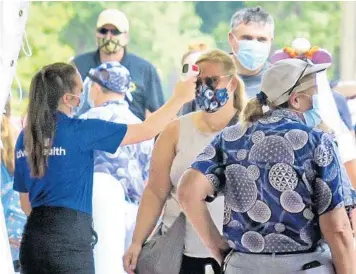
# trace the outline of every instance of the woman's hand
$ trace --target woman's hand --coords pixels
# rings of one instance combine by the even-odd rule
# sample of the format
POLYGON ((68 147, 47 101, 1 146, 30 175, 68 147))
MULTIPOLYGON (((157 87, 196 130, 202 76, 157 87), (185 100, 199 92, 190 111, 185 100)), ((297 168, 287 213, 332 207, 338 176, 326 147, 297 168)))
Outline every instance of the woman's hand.
POLYGON ((135 273, 134 271, 136 268, 138 257, 142 249, 142 245, 141 244, 133 243, 131 245, 124 255, 123 260, 124 267, 125 271, 129 274, 133 274, 135 273))
POLYGON ((231 249, 228 243, 224 237, 221 237, 221 241, 219 246, 216 247, 216 249, 211 250, 212 254, 215 259, 219 264, 220 265, 222 265, 222 263, 224 260, 227 254, 231 249))
POLYGON ((176 84, 172 97, 177 100, 182 100, 182 102, 186 103, 192 101, 195 97, 195 93, 197 77, 192 77, 184 81, 180 81, 176 84))

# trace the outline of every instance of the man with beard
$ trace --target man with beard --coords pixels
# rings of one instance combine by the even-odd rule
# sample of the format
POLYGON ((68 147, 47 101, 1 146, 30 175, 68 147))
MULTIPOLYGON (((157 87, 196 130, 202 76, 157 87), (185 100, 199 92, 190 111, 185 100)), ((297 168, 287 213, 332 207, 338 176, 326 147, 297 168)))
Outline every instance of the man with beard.
MULTIPOLYGON (((73 61, 84 81, 90 69, 98 67, 101 64, 110 61, 118 61, 129 70, 132 79, 131 86, 132 100, 127 99, 129 104, 129 108, 136 116, 142 120, 146 118, 147 113, 155 111, 165 103, 160 80, 157 71, 151 63, 136 55, 128 52, 127 47, 129 40, 129 23, 125 14, 119 10, 113 9, 108 9, 101 12, 97 20, 96 31, 97 50, 92 52, 85 53, 74 58, 73 61)), ((90 107, 88 92, 83 92, 83 99, 76 114, 78 116, 87 111, 90 107)))

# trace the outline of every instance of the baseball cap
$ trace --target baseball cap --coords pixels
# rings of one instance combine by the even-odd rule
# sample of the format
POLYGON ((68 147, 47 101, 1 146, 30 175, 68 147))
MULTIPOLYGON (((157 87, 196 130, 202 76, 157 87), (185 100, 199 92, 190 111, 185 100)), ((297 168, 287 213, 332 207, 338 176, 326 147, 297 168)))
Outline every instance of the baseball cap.
POLYGON ((107 62, 102 64, 96 68, 90 70, 88 74, 88 78, 92 81, 109 90, 113 92, 120 93, 124 93, 131 102, 132 100, 132 96, 130 92, 131 78, 129 71, 123 65, 116 61, 107 62))
POLYGON ((331 63, 315 64, 308 60, 296 59, 285 59, 277 62, 265 71, 262 80, 262 85, 261 90, 267 97, 270 102, 277 106, 286 102, 289 98, 291 93, 289 91, 293 88, 292 92, 296 92, 305 90, 315 85, 314 79, 306 76, 322 71, 331 66, 331 63), (304 80, 309 78, 309 80, 304 80))
POLYGON ((107 24, 109 24, 113 25, 121 32, 128 32, 129 30, 129 23, 127 18, 125 14, 122 12, 116 9, 107 9, 103 11, 102 11, 99 16, 97 22, 97 28, 99 28, 107 24))

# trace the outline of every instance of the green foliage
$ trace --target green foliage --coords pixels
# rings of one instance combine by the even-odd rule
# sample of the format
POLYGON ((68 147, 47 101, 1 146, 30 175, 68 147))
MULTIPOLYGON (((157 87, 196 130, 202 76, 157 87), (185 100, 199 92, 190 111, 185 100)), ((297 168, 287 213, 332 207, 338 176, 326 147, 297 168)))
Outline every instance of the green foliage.
POLYGON ((255 6, 260 5, 274 16, 275 20, 275 33, 274 46, 278 49, 286 46, 290 46, 293 40, 297 37, 305 37, 314 45, 327 49, 333 56, 334 60, 334 64, 329 72, 329 77, 335 77, 338 73, 339 56, 341 36, 341 2, 339 1, 328 2, 310 1, 291 2, 289 1, 267 2, 247 1, 245 6, 255 6))
MULTIPOLYGON (((158 69, 161 75, 166 95, 170 94, 172 84, 177 78, 182 54, 186 52, 188 44, 193 40, 202 40, 213 46, 226 50, 230 50, 227 43, 227 35, 229 28, 231 16, 240 8, 247 6, 262 6, 275 17, 276 25, 274 44, 276 49, 290 45, 293 39, 300 35, 309 39, 314 44, 328 49, 334 55, 334 64, 338 64, 339 58, 341 11, 341 2, 290 2, 286 1, 272 2, 247 1, 221 2, 214 1, 194 2, 108 2, 101 1, 89 2, 67 2, 32 2, 29 11, 29 16, 26 28, 28 39, 34 54, 29 58, 21 54, 18 62, 17 73, 26 97, 31 79, 35 72, 44 65, 59 61, 66 61, 78 54, 95 49, 95 30, 97 17, 102 10, 109 7, 117 8, 126 13, 130 22, 130 39, 129 50, 153 63, 158 69)), ((16 107, 23 108, 26 103, 15 103, 16 107)), ((337 73, 338 66, 334 65, 332 73, 337 73)), ((12 88, 16 91, 17 87, 15 83, 12 88)))

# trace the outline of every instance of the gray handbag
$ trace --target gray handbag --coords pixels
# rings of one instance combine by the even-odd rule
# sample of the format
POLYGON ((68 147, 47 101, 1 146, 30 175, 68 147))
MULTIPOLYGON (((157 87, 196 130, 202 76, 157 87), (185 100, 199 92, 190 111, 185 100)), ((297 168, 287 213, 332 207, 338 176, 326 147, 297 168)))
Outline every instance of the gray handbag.
POLYGON ((180 213, 180 214, 172 225, 163 236, 157 233, 148 240, 143 246, 137 262, 136 271, 137 274, 179 274, 181 266, 184 248, 184 244, 186 224, 186 219, 184 213, 180 213))

